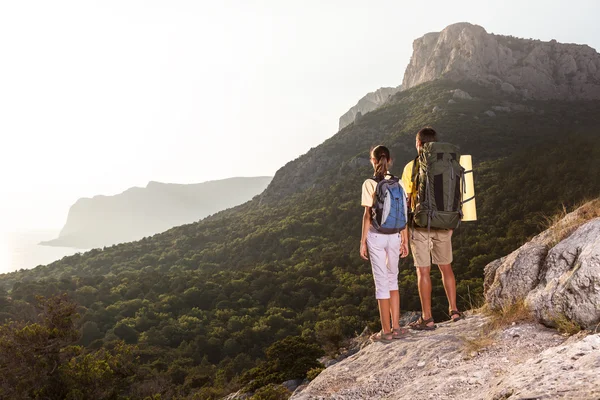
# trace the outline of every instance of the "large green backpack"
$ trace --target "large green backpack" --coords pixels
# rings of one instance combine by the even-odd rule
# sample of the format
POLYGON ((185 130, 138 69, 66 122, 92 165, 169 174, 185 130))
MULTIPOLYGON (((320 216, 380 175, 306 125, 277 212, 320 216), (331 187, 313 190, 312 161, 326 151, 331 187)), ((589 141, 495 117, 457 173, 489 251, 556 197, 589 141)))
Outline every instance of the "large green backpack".
POLYGON ((454 229, 459 226, 462 216, 462 196, 464 173, 464 169, 459 163, 461 154, 458 147, 450 143, 430 142, 423 145, 421 152, 414 161, 412 179, 415 184, 417 194, 413 217, 413 221, 416 226, 431 229, 454 229))

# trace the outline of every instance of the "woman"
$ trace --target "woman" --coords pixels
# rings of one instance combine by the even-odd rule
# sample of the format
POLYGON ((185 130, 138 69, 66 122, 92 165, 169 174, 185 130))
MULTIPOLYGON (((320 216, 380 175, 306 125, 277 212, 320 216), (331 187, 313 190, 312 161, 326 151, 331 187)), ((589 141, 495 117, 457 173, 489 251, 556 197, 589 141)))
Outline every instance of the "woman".
MULTIPOLYGON (((389 149, 380 144, 371 151, 370 159, 374 169, 374 177, 364 181, 362 188, 362 199, 361 203, 364 208, 360 253, 361 257, 366 260, 370 259, 376 288, 376 296, 379 308, 382 330, 371 337, 372 340, 385 342, 399 338, 406 330, 399 328, 400 306, 398 284, 398 264, 400 255, 404 258, 408 255, 408 238, 406 229, 392 233, 383 233, 374 228, 372 221, 372 208, 375 203, 375 194, 378 182, 385 179, 399 180, 388 173, 392 162, 389 149)), ((402 189, 403 196, 407 193, 402 189)), ((404 189, 401 182, 398 184, 404 189)))

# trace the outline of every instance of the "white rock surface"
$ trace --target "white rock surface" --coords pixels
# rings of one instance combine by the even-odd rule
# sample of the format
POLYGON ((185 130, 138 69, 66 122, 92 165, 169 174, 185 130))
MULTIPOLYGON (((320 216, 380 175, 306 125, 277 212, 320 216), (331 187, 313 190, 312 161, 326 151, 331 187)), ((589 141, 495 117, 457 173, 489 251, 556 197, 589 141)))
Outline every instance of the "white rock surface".
POLYGON ((472 96, 468 93, 460 89, 456 89, 452 91, 453 95, 453 98, 457 99, 468 100, 472 100, 472 96))
POLYGON ((556 318, 563 316, 583 327, 594 329, 600 322, 600 217, 580 226, 575 232, 552 248, 549 252, 541 268, 538 285, 526 298, 527 305, 543 323, 554 326, 556 318))
POLYGON ((520 300, 524 300, 527 306, 539 321, 549 326, 557 326, 557 321, 566 318, 584 328, 594 329, 600 322, 600 218, 596 218, 582 225, 558 244, 554 245, 555 232, 578 216, 580 209, 570 214, 557 226, 542 233, 506 257, 493 261, 484 268, 484 292, 487 304, 493 309, 499 309, 520 300))
POLYGON ((475 315, 457 323, 442 324, 436 331, 412 333, 405 338, 389 344, 375 343, 366 347, 356 354, 325 370, 303 390, 295 392, 292 398, 296 400, 329 399, 456 399, 464 400, 503 399, 502 394, 513 393, 515 399, 542 399, 559 398, 563 393, 570 399, 591 399, 590 393, 596 394, 600 389, 600 339, 597 335, 567 341, 553 330, 531 323, 510 326, 492 336, 493 342, 486 348, 471 350, 469 355, 465 345, 468 341, 481 335, 482 326, 487 321, 484 317, 475 315))
POLYGON ((489 34, 482 27, 466 23, 459 23, 448 26, 440 32, 429 33, 414 41, 412 58, 405 72, 402 87, 406 90, 419 84, 441 78, 456 80, 468 80, 499 85, 503 91, 530 98, 541 99, 600 99, 600 55, 592 48, 586 45, 564 44, 554 41, 546 42, 489 34))
POLYGON ((600 366, 600 335, 596 334, 584 338, 577 342, 549 348, 538 355, 516 366, 505 375, 497 379, 490 385, 492 389, 485 398, 490 400, 509 399, 551 399, 555 398, 572 399, 600 399, 600 386, 599 382, 600 366))

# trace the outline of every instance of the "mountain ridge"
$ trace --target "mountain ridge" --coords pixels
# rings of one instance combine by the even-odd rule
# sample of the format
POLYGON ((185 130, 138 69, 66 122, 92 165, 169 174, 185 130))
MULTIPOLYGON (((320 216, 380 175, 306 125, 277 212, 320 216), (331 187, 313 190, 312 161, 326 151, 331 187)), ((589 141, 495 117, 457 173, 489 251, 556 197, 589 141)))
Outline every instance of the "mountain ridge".
POLYGON ((369 92, 358 101, 356 105, 352 107, 344 114, 339 119, 339 126, 338 131, 349 125, 351 123, 355 122, 355 120, 368 112, 372 111, 381 106, 393 95, 402 90, 401 85, 396 87, 382 87, 373 92, 369 92))
POLYGON ((58 238, 40 243, 43 245, 88 248, 101 247, 121 242, 127 242, 164 231, 172 227, 196 221, 223 209, 235 206, 261 193, 272 179, 272 177, 236 177, 193 184, 164 183, 150 180, 145 187, 132 187, 114 195, 99 195, 79 199, 70 207, 67 220, 60 232, 58 238))
MULTIPOLYGON (((138 378, 140 385, 161 382, 160 394, 166 398, 196 394, 201 398, 219 398, 246 385, 265 386, 306 375, 302 358, 294 359, 294 371, 264 360, 274 347, 316 344, 335 350, 367 325, 376 326, 379 320, 370 266, 357 255, 362 210, 359 195, 362 182, 373 173, 367 155, 372 144, 388 144, 396 161, 391 170, 398 174, 406 162, 415 157, 414 134, 425 124, 432 124, 443 139, 460 145, 463 153, 473 155, 479 221, 462 225, 453 238, 459 308, 465 309, 465 303, 483 296, 483 267, 514 250, 540 231, 542 219, 562 206, 569 208, 582 199, 600 194, 600 146, 600 100, 527 100, 494 84, 436 79, 398 93, 382 106, 366 114, 317 147, 281 168, 263 193, 249 202, 151 237, 71 256, 46 266, 0 276, 0 289, 10 290, 10 298, 1 299, 3 315, 24 315, 37 294, 67 293, 79 302, 82 315, 82 343, 89 348, 109 347, 121 340, 137 344, 144 371, 138 378)), ((419 309, 416 277, 409 259, 401 262, 399 280, 402 309, 419 309)), ((443 287, 434 275, 432 296, 435 318, 443 318, 447 312, 443 287)))

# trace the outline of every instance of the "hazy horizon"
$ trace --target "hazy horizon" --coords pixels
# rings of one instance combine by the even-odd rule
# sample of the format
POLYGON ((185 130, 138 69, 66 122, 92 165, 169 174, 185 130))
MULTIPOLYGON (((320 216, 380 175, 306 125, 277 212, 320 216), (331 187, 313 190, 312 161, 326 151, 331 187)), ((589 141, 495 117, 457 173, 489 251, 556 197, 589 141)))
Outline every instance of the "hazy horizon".
POLYGON ((590 0, 565 2, 508 2, 491 14, 481 2, 450 3, 438 1, 408 4, 385 2, 374 4, 352 1, 313 2, 229 1, 214 3, 186 1, 173 2, 119 1, 4 2, 0 7, 0 47, 5 61, 0 67, 0 127, 6 146, 0 165, 3 172, 1 231, 61 229, 69 208, 78 198, 117 194, 133 186, 145 187, 150 180, 168 183, 195 183, 238 176, 273 176, 276 170, 337 133, 338 119, 364 95, 380 87, 400 85, 411 54, 413 40, 428 32, 439 31, 449 24, 466 21, 483 26, 490 33, 589 45, 600 48, 600 28, 594 24, 600 5, 590 0))

